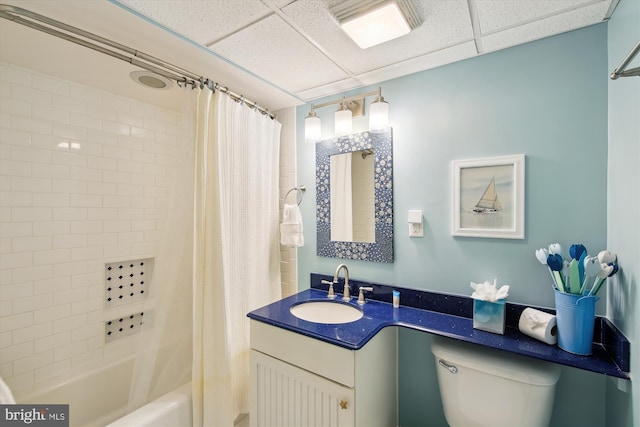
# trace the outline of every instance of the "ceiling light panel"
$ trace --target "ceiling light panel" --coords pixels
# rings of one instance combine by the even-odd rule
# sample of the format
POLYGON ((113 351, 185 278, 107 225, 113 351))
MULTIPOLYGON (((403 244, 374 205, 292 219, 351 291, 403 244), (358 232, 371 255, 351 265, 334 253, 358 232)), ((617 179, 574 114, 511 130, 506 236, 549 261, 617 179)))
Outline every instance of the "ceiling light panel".
POLYGON ((417 28, 421 22, 408 0, 382 0, 370 2, 363 2, 355 0, 349 0, 333 6, 330 11, 335 17, 344 31, 356 42, 361 49, 365 49, 408 34, 413 29, 417 28))

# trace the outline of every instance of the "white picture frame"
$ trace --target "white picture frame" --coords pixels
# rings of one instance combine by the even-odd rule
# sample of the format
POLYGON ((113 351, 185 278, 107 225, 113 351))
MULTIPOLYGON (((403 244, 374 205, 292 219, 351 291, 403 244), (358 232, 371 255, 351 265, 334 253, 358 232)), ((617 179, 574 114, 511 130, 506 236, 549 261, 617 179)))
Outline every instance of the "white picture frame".
POLYGON ((525 154, 452 161, 452 235, 456 236, 513 239, 524 239, 525 235, 525 154))

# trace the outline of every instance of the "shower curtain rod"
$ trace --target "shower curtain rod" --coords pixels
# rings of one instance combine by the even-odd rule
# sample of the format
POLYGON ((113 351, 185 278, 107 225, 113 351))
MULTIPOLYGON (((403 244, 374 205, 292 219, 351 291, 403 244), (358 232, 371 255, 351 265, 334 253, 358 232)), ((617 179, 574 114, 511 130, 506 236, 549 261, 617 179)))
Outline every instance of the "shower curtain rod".
POLYGON ((249 107, 253 108, 275 120, 275 114, 253 102, 208 78, 203 77, 165 61, 108 39, 16 6, 0 4, 0 17, 28 27, 80 45, 148 70, 175 81, 179 84, 191 85, 193 87, 199 85, 201 89, 206 86, 213 91, 218 90, 226 94, 236 101, 246 103, 249 107), (74 36, 80 36, 133 56, 126 55, 74 36), (32 20, 38 21, 50 26, 43 25, 32 20), (56 28, 67 32, 59 31, 51 27, 56 28))
POLYGON ((610 79, 614 80, 620 77, 636 76, 640 76, 640 67, 633 68, 628 70, 626 68, 628 65, 640 51, 640 42, 639 40, 629 53, 623 60, 620 64, 610 75, 610 79))

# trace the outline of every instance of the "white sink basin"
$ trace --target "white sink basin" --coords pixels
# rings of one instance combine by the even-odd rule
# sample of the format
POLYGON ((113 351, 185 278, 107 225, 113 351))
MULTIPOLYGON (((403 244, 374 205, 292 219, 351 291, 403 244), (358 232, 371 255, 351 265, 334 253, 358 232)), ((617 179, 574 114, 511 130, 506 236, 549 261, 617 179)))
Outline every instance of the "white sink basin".
POLYGON ((334 324, 348 323, 358 320, 363 317, 363 312, 359 309, 350 305, 335 301, 310 301, 294 305, 290 308, 290 312, 295 316, 303 320, 317 323, 334 324))

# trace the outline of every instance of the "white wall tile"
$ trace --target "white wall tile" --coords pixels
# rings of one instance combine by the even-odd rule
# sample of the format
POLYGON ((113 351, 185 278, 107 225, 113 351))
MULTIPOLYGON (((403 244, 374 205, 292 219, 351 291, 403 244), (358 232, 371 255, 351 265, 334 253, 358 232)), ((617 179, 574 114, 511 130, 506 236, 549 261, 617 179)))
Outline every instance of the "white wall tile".
POLYGON ((34 74, 32 77, 32 82, 31 86, 35 89, 60 95, 68 96, 70 91, 69 84, 66 82, 55 78, 51 78, 40 74, 34 74))
POLYGON ((21 237, 16 237, 11 239, 12 248, 13 252, 23 252, 27 251, 32 252, 47 250, 52 248, 52 241, 50 236, 25 236, 21 237))
POLYGON ((68 96, 55 95, 55 93, 52 97, 52 107, 56 108, 71 112, 77 112, 82 113, 87 111, 87 106, 86 101, 78 99, 73 99, 68 96))
POLYGON ((35 266, 23 268, 16 268, 12 270, 13 276, 13 280, 17 283, 39 280, 51 277, 52 273, 52 265, 44 265, 42 266, 35 266))
POLYGON ((27 70, 18 67, 14 67, 8 64, 4 63, 0 65, 0 72, 3 82, 20 84, 27 87, 30 87, 32 83, 32 73, 27 70))
POLYGON ((43 337, 50 336, 52 333, 52 324, 48 322, 46 323, 34 324, 34 325, 19 329, 14 330, 13 335, 13 340, 14 344, 17 344, 36 340, 43 337))
POLYGON ((59 263, 68 262, 71 260, 70 249, 55 249, 57 250, 37 251, 33 252, 33 264, 36 265, 56 264, 59 263))
POLYGON ((63 346, 67 345, 71 343, 71 332, 68 331, 52 335, 38 339, 33 342, 35 345, 35 353, 41 353, 45 351, 54 349, 63 346))
POLYGON ((52 303, 52 298, 51 294, 42 294, 44 295, 31 296, 24 298, 13 299, 13 312, 16 314, 29 311, 34 311, 50 306, 52 303))
POLYGON ((28 342, 12 346, 8 348, 6 347, 0 350, 0 360, 12 360, 21 359, 30 356, 34 354, 34 344, 32 340, 28 342))
POLYGON ((11 89, 11 97, 39 105, 52 105, 52 95, 43 91, 29 87, 18 84, 12 84, 11 89))
POLYGON ((19 374, 24 373, 31 370, 40 368, 49 364, 53 362, 53 351, 48 351, 33 355, 23 358, 15 360, 13 364, 13 368, 14 374, 19 374))
POLYGON ((4 96, 0 96, 0 112, 12 114, 16 115, 31 116, 32 106, 30 102, 18 100, 4 96))
POLYGON ((34 320, 37 324, 41 324, 48 325, 47 328, 52 328, 52 322, 61 319, 65 319, 71 316, 71 304, 62 304, 60 305, 52 306, 45 309, 41 309, 34 313, 34 320))
MULTIPOLYGON (((129 356, 134 350, 135 336, 105 346, 103 324, 105 318, 103 281, 105 262, 155 255, 159 230, 165 219, 168 193, 179 157, 185 152, 180 136, 182 119, 180 114, 11 65, 0 64, 0 247, 2 254, 0 261, 0 347, 9 358, 0 364, 5 379, 17 390, 24 391, 57 378, 63 379, 99 363, 129 356)), ((124 315, 141 307, 124 307, 118 309, 124 315)))
MULTIPOLYGON (((71 278, 68 276, 64 276, 62 277, 56 277, 50 278, 34 281, 33 286, 33 293, 36 295, 44 293, 48 293, 66 290, 71 287, 71 278)), ((36 318, 42 311, 42 310, 36 313, 36 318)))
POLYGON ((27 312, 13 315, 5 316, 0 317, 0 332, 14 331, 31 326, 33 323, 33 313, 27 312))
POLYGON ((34 148, 21 147, 13 146, 11 149, 11 161, 29 161, 33 163, 51 163, 53 158, 51 151, 42 149, 34 148))
POLYGON ((56 122, 66 124, 70 124, 70 114, 68 111, 59 109, 54 107, 39 105, 33 105, 31 112, 31 116, 38 119, 42 119, 47 120, 52 122, 56 122))
POLYGON ((36 133, 51 134, 52 130, 54 126, 51 121, 47 120, 33 118, 29 117, 19 116, 11 116, 11 128, 15 130, 22 131, 26 131, 36 133))
POLYGON ((31 145, 32 137, 32 133, 25 131, 21 131, 4 127, 0 131, 0 141, 2 141, 3 146, 12 145, 16 145, 27 146, 31 145))

